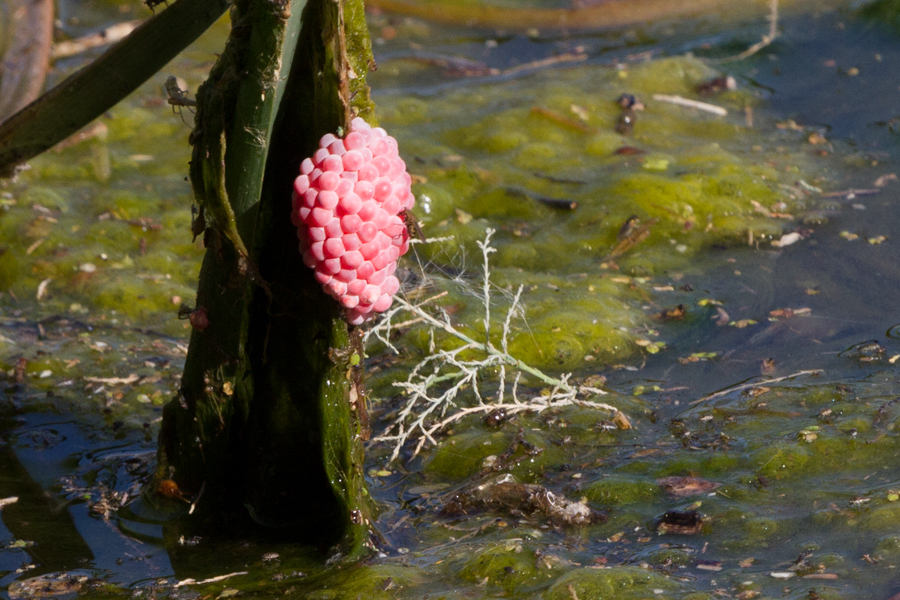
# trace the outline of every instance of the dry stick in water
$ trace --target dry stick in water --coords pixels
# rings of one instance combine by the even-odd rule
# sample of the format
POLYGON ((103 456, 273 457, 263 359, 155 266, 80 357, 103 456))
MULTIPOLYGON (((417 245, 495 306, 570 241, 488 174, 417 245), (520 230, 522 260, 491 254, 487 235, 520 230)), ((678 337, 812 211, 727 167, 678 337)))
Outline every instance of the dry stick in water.
POLYGON ((657 101, 664 102, 681 106, 700 110, 720 116, 725 116, 728 114, 726 109, 715 105, 685 98, 680 96, 659 94, 654 94, 653 99, 657 101))
POLYGON ((711 59, 707 61, 711 64, 720 64, 742 60, 751 56, 769 45, 777 38, 778 8, 778 0, 770 0, 770 11, 768 17, 770 25, 768 34, 762 36, 761 40, 743 52, 737 55, 720 59, 711 59))
POLYGON ((37 98, 42 91, 49 65, 53 26, 53 0, 14 0, 9 6, 11 21, 8 32, 12 39, 0 65, 2 76, 0 83, 0 123, 37 98))
POLYGON ((762 381, 730 387, 689 403, 693 405, 739 391, 767 385, 780 382, 802 376, 819 374, 825 371, 821 369, 814 369, 797 372, 790 375, 762 381))

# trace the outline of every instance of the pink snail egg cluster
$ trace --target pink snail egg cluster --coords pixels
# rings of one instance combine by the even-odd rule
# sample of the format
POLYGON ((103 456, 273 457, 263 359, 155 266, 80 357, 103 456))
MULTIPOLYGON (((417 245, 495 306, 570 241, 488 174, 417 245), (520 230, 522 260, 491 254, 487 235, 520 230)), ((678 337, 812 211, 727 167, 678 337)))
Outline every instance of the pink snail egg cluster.
POLYGON ((411 179, 399 154, 397 141, 381 128, 373 128, 360 118, 354 118, 349 133, 342 139, 330 134, 324 135, 315 154, 301 163, 299 176, 294 183, 292 221, 297 227, 304 263, 315 270, 315 276, 325 290, 345 308, 348 322, 357 325, 388 309, 400 284, 395 274, 398 259, 409 248, 409 236, 402 212, 413 208, 414 198, 410 190, 411 179))

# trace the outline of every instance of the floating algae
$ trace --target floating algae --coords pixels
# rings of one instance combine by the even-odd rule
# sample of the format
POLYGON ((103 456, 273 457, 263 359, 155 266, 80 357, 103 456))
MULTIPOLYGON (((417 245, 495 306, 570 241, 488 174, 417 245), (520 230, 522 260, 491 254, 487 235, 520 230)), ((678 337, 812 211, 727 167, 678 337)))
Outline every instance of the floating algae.
MULTIPOLYGON (((632 357, 648 344, 635 345, 649 321, 642 305, 655 294, 652 288, 671 283, 666 274, 686 269, 700 252, 711 247, 769 243, 778 239, 791 221, 780 216, 800 216, 811 206, 808 195, 793 188, 798 179, 820 180, 829 159, 811 154, 803 135, 772 134, 772 122, 749 127, 743 112, 760 101, 749 91, 729 91, 711 99, 731 111, 726 118, 652 101, 653 93, 696 95, 696 86, 718 73, 692 58, 673 58, 615 68, 582 66, 446 92, 415 111, 406 111, 407 99, 388 95, 380 100, 381 119, 404 143, 412 170, 419 176, 420 217, 427 236, 454 239, 417 246, 419 260, 460 267, 461 252, 482 236, 486 226, 500 227, 491 269, 494 283, 501 287, 527 286, 523 298, 528 326, 516 322, 510 348, 527 364, 569 372, 592 360, 609 363, 632 357), (634 93, 646 102, 631 136, 618 135, 613 129, 620 108, 615 101, 623 93, 634 93), (638 218, 645 232, 621 247, 624 224, 638 218), (574 203, 577 209, 562 213, 534 199, 541 197, 574 203), (645 154, 615 153, 616 149, 636 146, 645 154)), ((473 313, 463 310, 460 318, 471 322, 473 313)))

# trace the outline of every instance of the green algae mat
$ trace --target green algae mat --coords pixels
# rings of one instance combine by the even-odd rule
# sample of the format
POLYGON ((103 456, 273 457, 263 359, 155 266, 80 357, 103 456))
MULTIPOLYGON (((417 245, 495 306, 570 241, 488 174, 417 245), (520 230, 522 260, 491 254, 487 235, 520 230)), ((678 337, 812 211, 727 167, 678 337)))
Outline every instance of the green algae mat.
MULTIPOLYGON (((777 41, 741 62, 716 63, 756 42, 767 27, 762 16, 726 25, 718 18, 585 33, 457 28, 378 11, 369 15, 379 68, 371 77, 380 123, 397 139, 414 180, 415 212, 426 238, 404 261, 404 298, 438 322, 402 310, 370 335, 366 363, 372 433, 366 467, 370 492, 380 507, 372 558, 355 566, 342 565, 325 549, 300 548, 254 529, 215 536, 180 530, 173 519, 195 499, 141 489, 151 472, 161 406, 178 392, 202 247, 190 234, 191 202, 187 171, 190 113, 173 114, 161 88, 170 71, 196 91, 225 36, 222 22, 151 82, 80 135, 39 159, 0 191, 0 513, 0 585, 9 597, 64 597, 529 598, 537 599, 890 598, 900 590, 900 488, 898 284, 896 96, 900 41, 894 29, 846 7, 781 20, 777 41), (421 403, 405 416, 413 388, 431 374, 429 397, 446 399, 413 429, 421 403), (533 369, 496 361, 455 334, 488 345, 533 369), (488 255, 489 316, 485 306, 484 255, 488 255)), ((108 2, 80 8, 71 35, 146 9, 136 4, 108 2)), ((80 65, 84 56, 56 64, 61 74, 80 65)))

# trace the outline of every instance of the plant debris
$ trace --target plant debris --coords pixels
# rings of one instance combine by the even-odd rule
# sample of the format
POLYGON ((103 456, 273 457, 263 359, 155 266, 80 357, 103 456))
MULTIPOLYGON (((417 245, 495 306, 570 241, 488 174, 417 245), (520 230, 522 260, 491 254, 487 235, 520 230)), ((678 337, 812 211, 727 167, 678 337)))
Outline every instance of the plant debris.
POLYGON ((444 516, 458 516, 483 511, 503 512, 512 515, 525 515, 540 514, 555 522, 571 525, 585 525, 606 520, 606 516, 588 506, 584 500, 572 501, 540 485, 519 483, 511 475, 505 474, 487 482, 470 487, 454 495, 451 499, 439 512, 444 516))
POLYGON ((685 477, 675 476, 668 477, 657 479, 657 482, 669 496, 678 498, 706 494, 720 487, 720 483, 714 482, 699 478, 689 476, 685 477))
POLYGON ((704 521, 703 516, 695 510, 684 511, 672 510, 663 514, 659 519, 657 525, 657 529, 660 533, 684 535, 694 535, 701 531, 704 521))

